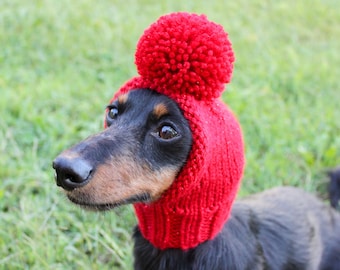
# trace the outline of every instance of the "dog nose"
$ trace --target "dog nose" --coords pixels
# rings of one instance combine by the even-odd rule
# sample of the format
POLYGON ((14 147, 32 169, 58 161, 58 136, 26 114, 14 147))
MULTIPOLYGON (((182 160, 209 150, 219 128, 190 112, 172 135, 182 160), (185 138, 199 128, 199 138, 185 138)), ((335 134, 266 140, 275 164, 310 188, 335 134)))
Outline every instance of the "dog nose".
POLYGON ((93 167, 85 160, 81 158, 73 158, 65 157, 61 155, 56 158, 53 162, 53 167, 55 170, 55 179, 58 186, 60 186, 66 190, 70 191, 76 188, 82 187, 87 184, 93 171, 93 167))

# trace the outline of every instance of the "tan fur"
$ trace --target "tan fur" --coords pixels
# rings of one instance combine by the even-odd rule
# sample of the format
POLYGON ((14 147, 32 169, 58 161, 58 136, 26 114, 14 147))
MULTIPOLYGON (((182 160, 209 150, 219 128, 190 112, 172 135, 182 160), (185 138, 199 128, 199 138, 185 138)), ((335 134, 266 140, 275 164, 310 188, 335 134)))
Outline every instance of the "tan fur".
POLYGON ((128 93, 121 95, 118 97, 118 102, 119 104, 123 104, 127 102, 128 98, 128 93))
POLYGON ((157 119, 159 119, 163 116, 167 114, 168 114, 168 110, 167 106, 163 103, 160 103, 158 104, 154 107, 153 114, 157 119))
POLYGON ((100 204, 118 204, 138 194, 146 193, 150 194, 152 201, 158 199, 165 190, 169 188, 178 173, 176 169, 171 167, 167 168, 163 168, 159 171, 152 171, 147 164, 141 165, 132 158, 134 157, 123 157, 118 160, 113 160, 109 163, 98 166, 90 182, 83 187, 75 189, 67 192, 68 196, 80 203, 97 205, 100 204))

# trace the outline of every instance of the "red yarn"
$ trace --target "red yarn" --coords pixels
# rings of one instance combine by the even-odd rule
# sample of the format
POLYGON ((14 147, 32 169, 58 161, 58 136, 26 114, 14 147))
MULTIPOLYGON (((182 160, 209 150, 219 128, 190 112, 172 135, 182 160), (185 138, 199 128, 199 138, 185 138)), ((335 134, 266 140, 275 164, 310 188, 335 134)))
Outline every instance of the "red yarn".
POLYGON ((149 83, 151 89, 156 89, 166 95, 176 92, 176 94, 185 93, 193 95, 198 99, 210 99, 219 97, 225 86, 224 84, 229 82, 231 78, 233 68, 234 56, 230 43, 225 32, 221 26, 207 20, 206 16, 202 15, 201 16, 185 13, 174 13, 169 15, 163 16, 146 30, 138 42, 135 62, 139 74, 149 83))
POLYGON ((231 79, 234 57, 230 42, 226 34, 221 26, 207 20, 206 16, 186 13, 174 13, 161 17, 146 30, 138 42, 135 61, 140 77, 131 78, 116 94, 113 99, 124 93, 137 88, 148 88, 168 96, 178 103, 190 125, 193 135, 193 145, 187 162, 172 185, 159 200, 151 204, 145 204, 139 203, 134 205, 141 232, 153 245, 161 249, 174 248, 189 249, 207 240, 214 238, 221 229, 228 218, 243 173, 244 159, 243 141, 240 126, 232 113, 221 101, 215 98, 220 96, 225 86, 231 79))

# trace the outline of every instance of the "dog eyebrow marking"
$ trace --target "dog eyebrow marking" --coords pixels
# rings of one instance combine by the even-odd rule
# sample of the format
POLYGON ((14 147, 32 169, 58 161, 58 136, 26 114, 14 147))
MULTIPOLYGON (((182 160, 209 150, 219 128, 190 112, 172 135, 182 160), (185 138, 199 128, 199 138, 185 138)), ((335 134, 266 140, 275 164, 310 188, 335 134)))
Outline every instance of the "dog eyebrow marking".
POLYGON ((129 93, 128 95, 128 93, 124 94, 123 94, 119 96, 118 97, 117 99, 119 104, 123 104, 127 102, 128 98, 129 93))
POLYGON ((163 103, 158 103, 160 104, 155 105, 153 111, 153 115, 154 115, 156 119, 160 119, 163 116, 169 113, 167 106, 163 103))

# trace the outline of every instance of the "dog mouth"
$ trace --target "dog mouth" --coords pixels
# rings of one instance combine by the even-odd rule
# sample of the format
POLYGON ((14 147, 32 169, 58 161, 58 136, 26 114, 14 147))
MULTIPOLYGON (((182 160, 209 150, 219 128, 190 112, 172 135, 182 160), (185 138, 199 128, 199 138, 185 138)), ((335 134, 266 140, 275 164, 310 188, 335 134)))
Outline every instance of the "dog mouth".
POLYGON ((68 199, 73 203, 78 205, 83 208, 87 210, 98 211, 107 211, 117 207, 129 204, 140 203, 147 203, 151 202, 151 198, 152 199, 150 194, 145 192, 140 194, 139 194, 131 196, 131 197, 114 202, 106 203, 102 203, 90 202, 80 199, 74 197, 70 194, 67 194, 68 199))

